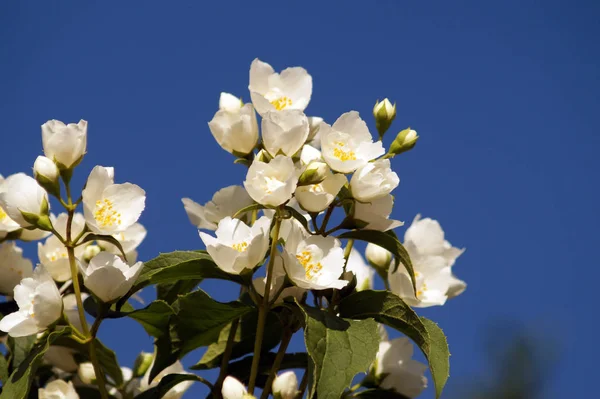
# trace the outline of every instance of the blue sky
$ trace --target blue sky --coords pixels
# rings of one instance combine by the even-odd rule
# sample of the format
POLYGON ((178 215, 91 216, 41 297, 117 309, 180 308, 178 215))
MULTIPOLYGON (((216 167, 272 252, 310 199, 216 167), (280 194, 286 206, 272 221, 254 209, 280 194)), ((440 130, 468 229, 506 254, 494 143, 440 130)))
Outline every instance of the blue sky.
MULTIPOLYGON (((392 161, 402 181, 396 191, 394 218, 409 221, 418 213, 440 220, 451 243, 468 249, 456 264, 455 273, 470 284, 466 293, 444 306, 420 312, 440 323, 448 336, 452 353, 449 395, 476 376, 489 374, 483 343, 491 325, 500 333, 505 323, 523 323, 527 329, 554 341, 560 360, 544 398, 585 397, 597 366, 595 358, 592 304, 597 303, 598 262, 595 252, 598 236, 598 172, 600 77, 598 70, 599 7, 595 2, 521 1, 486 2, 468 1, 405 2, 389 0, 366 1, 230 2, 155 1, 133 2, 4 2, 0 7, 0 109, 2 148, 0 171, 3 175, 29 170, 41 150, 40 125, 49 119, 89 121, 88 153, 73 182, 81 185, 94 164, 115 166, 117 181, 132 181, 147 190, 147 208, 141 220, 150 232, 139 253, 142 261, 175 249, 199 249, 202 245, 194 228, 188 222, 179 198, 188 196, 203 204, 222 186, 241 183, 246 171, 215 143, 206 125, 216 110, 219 93, 225 90, 249 100, 247 89, 249 63, 257 56, 279 69, 300 64, 313 75, 314 92, 307 114, 321 116, 331 123, 343 112, 357 109, 368 121, 375 99, 388 97, 399 104, 394 131, 410 126, 422 136, 416 149, 392 161)), ((107 322, 100 333, 119 353, 122 363, 131 365, 138 349, 151 350, 151 341, 136 324, 107 322)), ((234 287, 207 286, 223 300, 234 296, 234 287)), ((34 247, 28 247, 29 256, 35 257, 34 247)))

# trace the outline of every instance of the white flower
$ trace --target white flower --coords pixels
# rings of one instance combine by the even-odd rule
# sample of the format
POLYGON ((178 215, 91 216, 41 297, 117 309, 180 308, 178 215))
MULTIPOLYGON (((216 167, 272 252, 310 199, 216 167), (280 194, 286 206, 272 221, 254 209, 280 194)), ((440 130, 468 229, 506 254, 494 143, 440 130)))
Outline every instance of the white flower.
MULTIPOLYGON (((89 362, 84 362, 80 364, 77 374, 83 384, 88 385, 96 384, 96 373, 93 364, 89 362)), ((140 383, 138 379, 133 379, 133 371, 127 367, 120 367, 125 385, 122 389, 126 392, 133 394, 137 393, 137 388, 140 383)), ((113 397, 120 399, 123 397, 112 381, 111 384, 107 384, 106 388, 109 394, 113 397)), ((170 396, 162 396, 166 398, 170 396)))
POLYGON ((299 176, 298 185, 303 186, 309 185, 318 184, 324 181, 327 176, 331 175, 331 171, 329 167, 325 162, 314 161, 309 164, 305 166, 302 166, 300 170, 301 172, 299 176))
POLYGON ((43 358, 44 362, 53 366, 65 372, 72 373, 78 369, 78 365, 73 355, 77 352, 74 349, 66 347, 53 345, 48 348, 44 354, 43 358))
POLYGON ((362 202, 369 202, 388 195, 391 191, 397 187, 399 183, 399 179, 397 174, 391 170, 389 159, 383 159, 368 163, 357 170, 351 178, 350 186, 353 197, 362 202))
POLYGON ((392 258, 392 254, 387 250, 375 244, 368 243, 366 249, 366 257, 369 262, 376 267, 382 269, 387 270, 391 262, 392 258))
POLYGON ((47 193, 36 181, 35 179, 22 173, 18 173, 10 176, 5 179, 0 186, 0 206, 8 216, 22 227, 30 227, 34 225, 24 219, 22 212, 37 216, 42 216, 46 215, 49 208, 47 193))
POLYGON ((367 203, 355 202, 354 219, 359 220, 366 223, 365 229, 383 231, 387 231, 401 226, 405 223, 403 222, 395 220, 389 218, 393 208, 394 200, 392 195, 387 195, 367 203))
MULTIPOLYGON (((46 238, 52 234, 50 231, 46 231, 39 229, 31 229, 33 230, 26 229, 22 229, 19 236, 19 240, 28 242, 31 241, 37 241, 46 238)), ((54 219, 52 213, 50 216, 50 220, 54 219)))
MULTIPOLYGON (((286 273, 283 264, 283 259, 280 254, 276 254, 273 267, 273 274, 269 296, 269 300, 272 301, 275 295, 286 281, 286 273)), ((281 293, 277 298, 275 302, 278 303, 282 303, 285 298, 289 297, 293 297, 300 301, 307 290, 295 286, 291 286, 283 289, 281 293)), ((254 279, 252 283, 258 294, 264 297, 266 285, 266 277, 260 277, 254 279)))
MULTIPOLYGON (((287 242, 290 237, 298 237, 307 238, 309 234, 300 221, 292 217, 281 221, 281 225, 279 233, 279 239, 287 242)), ((286 205, 298 211, 305 219, 307 224, 312 220, 307 212, 300 208, 295 198, 292 198, 286 205)), ((264 209, 263 211, 264 215, 271 219, 275 216, 275 211, 270 209, 264 209)))
POLYGON ((280 152, 288 156, 292 156, 302 148, 309 134, 309 125, 308 120, 302 111, 291 109, 278 112, 272 111, 265 114, 262 120, 262 130, 263 144, 265 148, 272 156, 276 156, 280 152))
POLYGON ((429 218, 421 219, 418 214, 411 226, 406 231, 404 245, 408 252, 415 272, 417 295, 415 296, 410 279, 405 269, 401 267, 394 273, 390 272, 388 276, 391 290, 405 300, 409 305, 417 307, 425 307, 439 305, 443 305, 447 299, 461 294, 466 288, 466 284, 452 275, 452 268, 456 259, 464 250, 453 247, 449 242, 445 240, 444 233, 438 222, 429 218))
POLYGON ((44 267, 40 265, 34 271, 32 277, 25 278, 14 289, 14 298, 17 303, 19 310, 6 316, 0 320, 0 330, 6 332, 13 337, 29 336, 43 331, 50 325, 57 321, 62 314, 63 306, 61 296, 57 288, 55 283, 44 267))
POLYGON ((249 394, 248 393, 246 388, 240 381, 233 377, 227 376, 223 382, 222 390, 221 393, 224 399, 254 399, 254 396, 249 394))
POLYGON ((308 117, 309 127, 309 135, 307 139, 308 144, 317 148, 320 148, 320 127, 323 119, 319 117, 308 117))
POLYGON ((274 379, 272 386, 272 391, 274 395, 278 395, 282 399, 295 399, 299 392, 298 389, 298 381, 296 375, 293 371, 288 371, 280 374, 274 379))
POLYGON ((252 62, 250 69, 249 89, 252 101, 258 113, 262 116, 267 112, 275 110, 280 111, 286 109, 296 109, 302 111, 306 108, 310 100, 312 92, 312 78, 304 68, 298 67, 287 68, 281 72, 281 74, 274 72, 273 68, 268 64, 257 59, 252 62))
POLYGON ((30 277, 33 272, 32 262, 28 259, 23 257, 23 250, 16 246, 15 242, 5 242, 0 245, 0 294, 12 295, 14 289, 21 281, 24 278, 30 277))
POLYGON ((357 111, 350 111, 339 117, 335 123, 331 126, 324 122, 320 124, 321 145, 321 149, 324 159, 330 166, 333 170, 344 173, 350 173, 374 159, 384 154, 385 151, 381 141, 373 143, 373 138, 366 124, 360 117, 357 111))
POLYGON ((346 270, 352 272, 356 276, 357 282, 356 288, 358 292, 359 291, 370 289, 374 288, 373 287, 374 270, 370 267, 366 263, 361 255, 354 247, 351 251, 346 267, 346 270))
MULTIPOLYGON (((158 385, 164 377, 170 374, 191 374, 186 372, 181 362, 177 360, 175 363, 161 371, 150 383, 149 379, 150 373, 153 367, 149 367, 148 370, 142 379, 140 385, 140 390, 145 391, 158 385)), ((194 381, 183 381, 175 386, 162 396, 162 399, 180 399, 186 391, 190 388, 194 381)))
POLYGON ((182 200, 186 212, 191 223, 199 229, 215 230, 220 220, 226 217, 232 217, 240 210, 254 203, 243 186, 233 185, 224 188, 218 191, 213 195, 212 200, 208 202, 203 206, 188 198, 183 198, 182 200))
POLYGON ((302 236, 288 238, 283 252, 284 264, 287 274, 294 284, 301 288, 322 290, 320 289, 334 288, 341 289, 347 285, 348 281, 340 279, 342 274, 345 261, 340 241, 333 237, 329 236, 325 237, 316 235, 305 238, 302 236))
POLYGON ((415 360, 411 359, 413 355, 414 349, 413 344, 405 337, 401 337, 393 340, 380 342, 379 351, 376 358, 375 372, 376 376, 384 378, 378 385, 384 389, 391 389, 409 398, 416 398, 427 386, 427 379, 424 375, 427 370, 427 366, 415 360))
POLYGON ((322 161, 322 156, 321 151, 314 147, 306 143, 302 148, 300 155, 300 161, 301 165, 305 166, 309 164, 314 161, 322 161))
MULTIPOLYGON (((38 243, 38 257, 40 262, 57 282, 63 282, 71 279, 70 263, 69 262, 67 249, 57 237, 53 235, 48 238, 44 243, 38 243)), ((85 227, 85 219, 81 213, 75 213, 72 220, 71 231, 72 238, 76 237, 82 232, 85 227)), ((53 224, 56 231, 65 239, 68 219, 67 213, 61 213, 55 220, 53 224)), ((74 249, 75 255, 78 259, 84 252, 86 248, 79 246, 74 249)))
POLYGON ((87 141, 87 121, 82 120, 77 124, 71 123, 67 125, 60 121, 56 120, 50 120, 41 126, 43 147, 46 157, 60 164, 62 167, 69 168, 79 163, 86 151, 87 141))
POLYGON ((44 156, 38 156, 34 163, 34 176, 42 176, 51 182, 57 182, 59 175, 59 171, 56 165, 53 161, 48 158, 44 156))
POLYGON ((77 373, 82 383, 88 385, 93 384, 96 379, 96 376, 93 364, 90 362, 84 362, 79 364, 79 368, 77 373))
POLYGON ((327 208, 333 201, 341 189, 347 182, 346 176, 342 174, 334 174, 328 171, 327 177, 321 183, 304 186, 298 186, 295 193, 295 197, 302 208, 310 212, 320 212, 327 208))
POLYGON ((269 237, 270 219, 263 216, 256 221, 252 227, 250 227, 240 220, 227 217, 220 221, 216 230, 216 238, 206 233, 200 232, 200 237, 206 246, 208 252, 219 268, 229 273, 239 274, 246 269, 252 269, 264 259, 269 243, 269 237))
MULTIPOLYGON (((5 237, 9 233, 17 230, 21 228, 21 226, 9 217, 7 213, 4 210, 0 202, 0 239, 5 237)), ((0 176, 0 193, 2 193, 2 188, 5 180, 1 174, 0 176)))
POLYGON ((55 380, 47 384, 45 388, 40 388, 38 391, 38 395, 39 399, 79 399, 79 396, 76 391, 74 387, 72 382, 66 382, 62 380, 55 380))
POLYGON ((221 93, 219 104, 220 108, 208 124, 212 134, 220 146, 228 152, 243 155, 250 153, 254 148, 258 141, 258 124, 252 103, 243 105, 240 99, 228 93, 221 93))
POLYGON ((85 221, 92 232, 102 234, 114 234, 124 231, 138 220, 145 206, 145 191, 138 186, 130 183, 114 184, 114 169, 96 166, 89 175, 86 186, 82 193, 85 221))
POLYGON ((249 168, 244 185, 249 195, 257 202, 263 205, 272 206, 277 206, 283 204, 291 198, 296 188, 298 177, 292 159, 282 155, 277 155, 270 163, 265 163, 255 160, 249 168))
MULTIPOLYGON (((147 234, 146 228, 140 223, 135 223, 124 231, 113 235, 114 238, 120 243, 124 253, 127 255, 128 263, 132 260, 130 255, 137 256, 136 249, 143 241, 147 234)), ((104 241, 99 241, 98 243, 101 248, 115 255, 121 255, 121 251, 114 245, 104 241)))
POLYGON ((130 290, 142 270, 143 262, 138 262, 130 267, 119 257, 108 252, 102 252, 91 259, 88 267, 79 264, 83 277, 85 286, 104 302, 109 303, 120 298, 130 290))

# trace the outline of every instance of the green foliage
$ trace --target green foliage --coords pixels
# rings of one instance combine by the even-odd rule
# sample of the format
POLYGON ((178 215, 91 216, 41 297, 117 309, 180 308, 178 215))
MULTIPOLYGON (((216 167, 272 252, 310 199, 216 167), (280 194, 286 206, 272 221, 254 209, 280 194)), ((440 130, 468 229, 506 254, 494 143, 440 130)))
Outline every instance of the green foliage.
POLYGON ((381 323, 389 326, 407 335, 418 345, 428 359, 436 391, 437 398, 441 395, 449 374, 449 352, 445 336, 436 324, 427 319, 420 317, 405 303, 397 296, 387 291, 369 291, 358 292, 342 300, 339 306, 339 310, 342 317, 357 319, 367 319, 372 318, 381 323))
POLYGON ((317 395, 319 399, 339 399, 344 390, 349 387, 356 374, 366 372, 375 359, 378 350, 379 342, 378 326, 374 320, 354 320, 342 319, 328 312, 313 308, 303 307, 303 311, 305 315, 305 343, 312 365, 309 377, 309 399, 317 395))
POLYGON ((20 337, 15 338, 8 336, 8 346, 11 352, 11 362, 12 368, 18 368, 21 364, 27 357, 29 353, 33 347, 36 341, 36 335, 20 337))
POLYGON ((7 380, 9 375, 8 372, 8 364, 4 356, 0 353, 0 383, 5 383, 7 380))
MULTIPOLYGON (((228 374, 236 378, 245 384, 249 381, 251 365, 252 364, 253 356, 249 356, 231 363, 228 368, 228 374)), ((286 353, 280 367, 281 370, 290 369, 307 369, 309 361, 307 353, 286 353)), ((259 371, 259 375, 256 386, 260 387, 264 387, 268 374, 277 354, 270 352, 261 355, 258 369, 259 371)))

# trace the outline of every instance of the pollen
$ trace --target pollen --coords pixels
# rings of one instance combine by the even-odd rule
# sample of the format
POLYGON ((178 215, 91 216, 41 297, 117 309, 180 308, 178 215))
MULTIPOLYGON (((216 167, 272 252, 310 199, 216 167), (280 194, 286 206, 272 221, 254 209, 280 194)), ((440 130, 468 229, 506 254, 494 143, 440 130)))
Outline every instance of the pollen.
POLYGON ((112 201, 108 199, 104 199, 96 201, 96 205, 94 213, 94 217, 97 223, 102 227, 110 227, 115 225, 119 225, 122 223, 121 218, 121 213, 117 212, 113 207, 114 205, 112 201))
POLYGON ((283 96, 278 98, 271 101, 271 103, 275 108, 275 109, 279 111, 284 109, 292 105, 292 101, 289 97, 285 96, 283 96))
POLYGON ((232 248, 239 252, 245 252, 248 248, 248 243, 244 242, 242 242, 240 243, 234 244, 233 243, 232 248))
POLYGON ((321 271, 322 267, 321 263, 312 262, 312 254, 308 251, 304 251, 299 254, 295 255, 300 264, 304 267, 305 271, 306 278, 312 279, 321 271))
POLYGON ((336 147, 333 151, 333 156, 342 161, 357 160, 356 155, 354 151, 344 151, 343 149, 336 147))
POLYGON ((1 208, 3 207, 0 207, 0 221, 4 220, 7 216, 6 212, 1 208))
POLYGON ((58 249, 48 254, 47 256, 50 261, 54 262, 60 259, 64 259, 68 258, 68 254, 66 251, 58 249))

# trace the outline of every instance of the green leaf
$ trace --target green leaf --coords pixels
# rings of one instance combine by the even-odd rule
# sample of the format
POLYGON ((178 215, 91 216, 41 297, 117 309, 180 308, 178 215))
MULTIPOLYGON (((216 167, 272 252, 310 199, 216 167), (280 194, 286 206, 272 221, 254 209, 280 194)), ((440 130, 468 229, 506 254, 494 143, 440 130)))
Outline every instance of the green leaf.
POLYGON ((169 283, 162 283, 156 285, 157 299, 161 299, 170 304, 174 302, 178 297, 179 295, 183 295, 189 293, 203 280, 199 279, 194 280, 180 280, 175 282, 169 283))
MULTIPOLYGON (((257 310, 242 316, 242 319, 237 328, 230 360, 236 359, 253 352, 256 334, 256 330, 258 315, 257 310)), ((219 335, 218 341, 210 345, 199 362, 190 368, 196 370, 210 369, 221 366, 222 356, 226 347, 231 325, 231 323, 222 329, 219 335)), ((273 313, 268 313, 265 325, 262 348, 263 352, 267 352, 273 348, 280 342, 282 333, 282 325, 277 316, 273 313)))
POLYGON ((172 342, 180 349, 182 356, 194 349, 212 344, 214 342, 218 341, 220 331, 235 319, 239 318, 250 311, 254 308, 240 301, 235 301, 227 303, 218 302, 214 300, 202 290, 198 290, 189 294, 182 296, 172 304, 176 314, 173 319, 173 327, 177 337, 177 341, 172 342))
POLYGON ((28 356, 36 341, 36 335, 32 335, 30 336, 20 337, 14 338, 10 336, 8 338, 8 345, 10 349, 12 356, 11 365, 13 369, 18 368, 21 364, 28 356))
POLYGON ((339 399, 346 388, 350 386, 356 374, 367 371, 375 359, 379 346, 378 324, 373 320, 350 320, 342 319, 326 311, 308 307, 301 308, 305 315, 305 344, 313 365, 312 373, 309 377, 309 391, 308 398, 315 397, 315 392, 319 399, 339 399))
POLYGON ((173 308, 165 302, 160 300, 154 301, 148 306, 146 308, 128 313, 127 316, 139 322, 149 335, 156 337, 160 337, 169 331, 170 317, 175 314, 173 308))
POLYGON ((177 385, 183 382, 188 381, 196 381, 206 383, 202 378, 192 374, 169 374, 161 379, 160 383, 155 387, 145 391, 135 397, 135 399, 160 399, 170 390, 177 385))
POLYGON ((107 375, 111 377, 117 386, 123 385, 123 377, 122 372, 117 359, 115 352, 106 347, 102 343, 99 339, 95 339, 94 343, 96 350, 98 361, 104 370, 107 375))
POLYGON ((374 230, 356 230, 352 231, 346 232, 338 236, 339 239, 350 239, 361 240, 366 242, 375 244, 384 248, 393 254, 395 259, 395 267, 397 268, 400 262, 404 265, 411 279, 415 293, 416 293, 416 280, 414 274, 414 270, 408 253, 404 247, 397 238, 393 232, 382 232, 374 230))
POLYGON ((33 380, 36 374, 36 370, 40 366, 43 357, 45 353, 52 344, 55 341, 60 337, 71 333, 70 327, 62 327, 49 334, 30 351, 26 359, 24 359, 19 367, 15 369, 11 375, 3 385, 2 393, 0 395, 0 399, 23 399, 27 398, 33 380))
POLYGON ((106 242, 113 245, 118 248, 122 256, 126 261, 126 255, 120 242, 114 237, 110 235, 103 235, 90 233, 85 236, 77 245, 78 246, 88 242, 97 241, 101 241, 106 242))
POLYGON ((233 218, 238 218, 245 214, 246 213, 263 209, 267 208, 263 205, 256 203, 255 203, 238 210, 233 216, 233 218))
POLYGON ((9 375, 8 372, 8 364, 6 359, 2 353, 0 353, 0 383, 5 383, 7 380, 9 375))
POLYGON ((374 389, 369 389, 358 392, 353 395, 354 398, 369 399, 410 399, 394 391, 381 389, 379 388, 374 389))
POLYGON ((441 394, 449 374, 449 352, 444 334, 434 323, 425 318, 421 318, 399 297, 388 291, 376 291, 368 290, 355 293, 343 299, 339 305, 339 312, 342 317, 357 319, 374 319, 378 322, 392 327, 410 337, 420 348, 428 359, 436 391, 438 398, 441 394))

